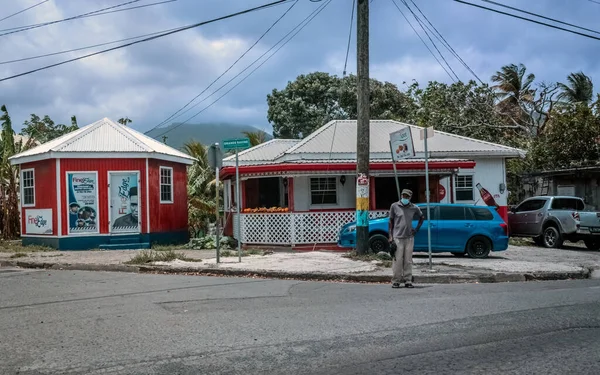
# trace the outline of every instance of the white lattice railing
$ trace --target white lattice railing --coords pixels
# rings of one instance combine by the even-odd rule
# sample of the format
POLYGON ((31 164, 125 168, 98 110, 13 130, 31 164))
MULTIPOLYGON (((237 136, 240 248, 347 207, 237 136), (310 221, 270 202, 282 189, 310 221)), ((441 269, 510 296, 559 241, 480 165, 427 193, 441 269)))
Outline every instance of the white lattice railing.
MULTIPOLYGON (((241 231, 242 243, 249 244, 264 244, 283 245, 337 243, 339 232, 342 226, 355 220, 355 211, 329 211, 323 212, 281 213, 254 213, 241 215, 241 231)), ((370 219, 386 217, 389 211, 369 211, 370 219)), ((237 238, 237 214, 233 214, 233 220, 234 237, 237 238)))

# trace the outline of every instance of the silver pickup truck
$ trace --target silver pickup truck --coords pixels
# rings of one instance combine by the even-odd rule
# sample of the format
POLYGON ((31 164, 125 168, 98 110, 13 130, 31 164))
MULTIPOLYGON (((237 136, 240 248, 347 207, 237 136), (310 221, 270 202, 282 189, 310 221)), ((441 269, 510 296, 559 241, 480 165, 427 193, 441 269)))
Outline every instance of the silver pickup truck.
POLYGON ((510 235, 516 237, 531 237, 538 245, 550 248, 560 248, 564 241, 576 242, 583 241, 588 249, 595 250, 600 250, 600 212, 585 211, 585 204, 581 198, 564 196, 541 196, 527 199, 515 207, 511 207, 508 217, 510 235))

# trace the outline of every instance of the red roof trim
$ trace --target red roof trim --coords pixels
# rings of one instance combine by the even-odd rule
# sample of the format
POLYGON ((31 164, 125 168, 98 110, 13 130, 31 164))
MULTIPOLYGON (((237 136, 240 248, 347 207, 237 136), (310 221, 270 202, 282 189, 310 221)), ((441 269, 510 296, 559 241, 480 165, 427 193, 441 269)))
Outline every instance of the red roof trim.
MULTIPOLYGON (((356 170, 356 163, 340 163, 330 164, 314 163, 296 164, 289 163, 285 164, 255 165, 239 166, 240 173, 248 174, 250 173, 257 174, 271 172, 289 172, 312 171, 351 171, 356 170)), ((436 169, 461 168, 469 169, 474 168, 477 163, 473 161, 434 161, 429 163, 429 169, 436 169)), ((424 161, 416 161, 414 162, 404 162, 395 164, 398 170, 424 170, 425 165, 424 161)), ((388 162, 386 163, 370 163, 370 169, 379 171, 384 170, 393 170, 393 163, 388 162)), ((220 176, 223 180, 231 175, 235 175, 235 167, 228 166, 222 168, 220 172, 220 176)))

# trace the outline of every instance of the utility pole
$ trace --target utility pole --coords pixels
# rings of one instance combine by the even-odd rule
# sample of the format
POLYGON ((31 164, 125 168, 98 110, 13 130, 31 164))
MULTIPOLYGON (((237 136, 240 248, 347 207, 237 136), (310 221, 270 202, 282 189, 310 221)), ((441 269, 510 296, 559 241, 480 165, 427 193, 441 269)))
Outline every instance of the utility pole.
POLYGON ((369 169, 370 147, 370 112, 369 63, 369 0, 357 0, 357 95, 358 99, 357 106, 358 117, 357 120, 357 175, 356 198, 356 249, 359 254, 366 254, 369 250, 368 226, 369 218, 369 169))

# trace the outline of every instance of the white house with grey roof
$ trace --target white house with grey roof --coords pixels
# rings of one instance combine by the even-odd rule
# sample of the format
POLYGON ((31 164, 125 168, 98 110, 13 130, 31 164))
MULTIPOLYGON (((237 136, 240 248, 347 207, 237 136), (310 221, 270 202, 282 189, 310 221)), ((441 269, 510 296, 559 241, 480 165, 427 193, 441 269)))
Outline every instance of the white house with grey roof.
MULTIPOLYGON (((357 122, 353 120, 331 121, 302 140, 275 139, 239 153, 240 181, 241 241, 245 244, 287 245, 297 247, 328 244, 335 245, 340 227, 355 219, 356 165, 356 140, 357 122)), ((493 198, 500 214, 507 218, 506 160, 525 156, 523 150, 443 132, 437 132, 428 141, 431 202, 485 205, 478 187, 486 189, 493 198)), ((420 127, 390 120, 372 120, 370 124, 370 218, 385 216, 391 204, 398 199, 389 144, 389 134, 408 126, 412 131, 415 156, 396 163, 400 187, 414 191, 413 201, 426 202, 425 179, 424 146, 420 136, 420 127)), ((220 175, 225 185, 225 210, 231 213, 226 229, 232 234, 237 234, 237 220, 232 220, 237 214, 235 196, 235 155, 224 159, 220 175)))

